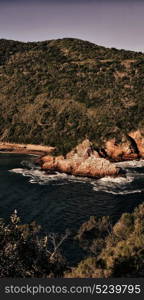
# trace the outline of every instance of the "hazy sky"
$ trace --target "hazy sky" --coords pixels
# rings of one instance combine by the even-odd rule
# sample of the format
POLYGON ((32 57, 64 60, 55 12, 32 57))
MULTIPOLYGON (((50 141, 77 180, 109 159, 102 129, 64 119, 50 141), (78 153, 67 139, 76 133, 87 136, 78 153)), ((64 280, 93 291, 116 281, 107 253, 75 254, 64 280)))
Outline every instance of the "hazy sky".
POLYGON ((144 1, 140 0, 70 0, 0 0, 0 38, 15 39, 15 40, 30 41, 46 40, 67 37, 75 37, 91 41, 99 45, 142 51, 144 52, 144 1))

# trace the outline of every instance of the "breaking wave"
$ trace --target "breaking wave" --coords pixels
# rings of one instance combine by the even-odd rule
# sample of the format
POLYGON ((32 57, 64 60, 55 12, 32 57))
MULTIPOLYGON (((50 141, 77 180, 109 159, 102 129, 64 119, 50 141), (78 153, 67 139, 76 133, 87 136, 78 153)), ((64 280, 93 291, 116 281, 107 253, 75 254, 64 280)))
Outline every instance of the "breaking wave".
POLYGON ((107 193, 123 195, 137 193, 141 193, 142 191, 142 190, 138 188, 136 189, 133 188, 132 182, 134 181, 134 177, 126 176, 128 177, 116 177, 118 178, 105 177, 100 179, 96 182, 93 182, 93 190, 96 191, 102 191, 107 193))
POLYGON ((10 172, 23 175, 23 176, 28 177, 29 177, 29 182, 31 183, 42 184, 46 184, 59 181, 64 179, 68 177, 67 176, 66 174, 62 174, 57 172, 54 174, 47 174, 43 171, 34 169, 30 170, 21 168, 18 168, 10 170, 10 172))
POLYGON ((62 173, 56 172, 52 174, 48 174, 44 171, 43 171, 38 167, 34 165, 32 161, 22 161, 21 164, 22 168, 18 168, 10 170, 10 172, 22 175, 29 178, 29 182, 32 184, 49 185, 47 184, 56 185, 63 185, 67 184, 80 182, 90 184, 95 192, 102 192, 119 195, 123 195, 136 193, 140 193, 144 191, 143 185, 144 179, 144 160, 136 161, 128 161, 117 163, 116 164, 127 172, 124 176, 115 177, 115 178, 108 176, 97 180, 86 178, 73 176, 62 173))
POLYGON ((125 176, 120 177, 112 178, 109 176, 102 178, 95 182, 93 182, 93 190, 96 191, 101 191, 113 194, 125 195, 128 194, 140 193, 144 191, 143 183, 144 179, 144 160, 132 160, 134 161, 130 161, 120 162, 116 163, 117 166, 122 168, 126 172, 125 176))

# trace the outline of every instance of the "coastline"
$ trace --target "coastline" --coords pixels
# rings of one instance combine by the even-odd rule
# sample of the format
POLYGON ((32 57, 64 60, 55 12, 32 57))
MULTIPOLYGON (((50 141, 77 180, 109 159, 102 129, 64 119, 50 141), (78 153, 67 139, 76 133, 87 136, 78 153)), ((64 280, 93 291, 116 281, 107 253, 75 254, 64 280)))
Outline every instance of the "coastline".
POLYGON ((40 156, 46 155, 52 153, 55 149, 54 147, 48 146, 29 144, 19 144, 15 143, 1 142, 0 145, 0 153, 17 154, 26 154, 40 156))
POLYGON ((110 157, 102 157, 99 152, 93 149, 92 143, 87 139, 82 142, 82 143, 78 145, 68 153, 67 152, 66 156, 61 155, 57 156, 53 155, 53 151, 57 148, 49 146, 32 144, 20 144, 5 142, 0 142, 0 153, 32 155, 36 156, 35 163, 39 165, 44 172, 49 173, 58 172, 76 176, 81 177, 96 178, 94 179, 101 178, 107 176, 117 177, 118 176, 125 176, 125 174, 121 168, 118 164, 127 161, 135 160, 139 160, 140 156, 134 153, 130 153, 130 155, 125 155, 125 156, 113 159, 110 157))

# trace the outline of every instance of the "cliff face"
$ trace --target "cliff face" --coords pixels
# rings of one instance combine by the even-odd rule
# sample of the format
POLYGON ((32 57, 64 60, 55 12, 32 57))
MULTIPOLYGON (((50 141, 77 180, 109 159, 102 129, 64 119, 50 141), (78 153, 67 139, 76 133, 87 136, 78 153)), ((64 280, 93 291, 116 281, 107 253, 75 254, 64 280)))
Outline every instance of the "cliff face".
POLYGON ((143 158, 144 158, 144 129, 142 133, 140 130, 136 130, 138 131, 131 132, 129 135, 134 141, 136 143, 138 151, 139 156, 143 158))
POLYGON ((114 160, 126 160, 133 159, 144 158, 144 137, 142 136, 142 132, 139 130, 131 132, 126 136, 124 136, 122 140, 119 144, 117 142, 116 144, 116 139, 114 138, 107 141, 105 146, 105 150, 109 158, 110 158, 114 160))

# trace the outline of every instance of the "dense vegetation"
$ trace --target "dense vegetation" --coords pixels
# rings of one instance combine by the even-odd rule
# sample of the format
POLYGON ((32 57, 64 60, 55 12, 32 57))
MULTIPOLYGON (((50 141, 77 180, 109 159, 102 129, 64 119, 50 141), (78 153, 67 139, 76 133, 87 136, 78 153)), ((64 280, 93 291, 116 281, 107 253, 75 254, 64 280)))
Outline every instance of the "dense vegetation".
POLYGON ((114 226, 111 226, 110 222, 108 217, 103 217, 100 219, 93 217, 80 228, 77 238, 80 242, 81 246, 90 254, 83 260, 70 273, 66 273, 68 277, 92 277, 96 278, 109 277, 144 277, 144 204, 142 204, 131 213, 124 213, 119 220, 114 226))
POLYGON ((132 212, 134 213, 124 213, 118 222, 113 226, 111 225, 109 217, 100 217, 102 218, 91 217, 90 220, 83 224, 74 238, 78 240, 82 248, 84 248, 86 257, 76 266, 70 268, 68 263, 60 252, 60 248, 63 242, 67 243, 67 248, 69 245, 67 238, 69 234, 67 231, 62 237, 55 234, 47 234, 47 236, 40 234, 40 227, 34 222, 26 225, 22 225, 16 211, 12 214, 10 222, 7 225, 4 220, 0 220, 0 277, 72 277, 76 278, 89 277, 97 278, 108 277, 144 277, 144 204, 142 204, 132 212))
POLYGON ((46 236, 41 236, 40 231, 41 227, 34 222, 30 224, 20 224, 20 219, 17 215, 17 212, 14 212, 11 217, 9 224, 5 224, 1 218, 0 223, 0 277, 57 277, 62 276, 66 268, 66 261, 59 252, 59 248, 62 243, 67 237, 68 233, 62 236, 58 236, 54 234, 49 234, 46 236))
POLYGON ((133 129, 144 128, 144 54, 130 51, 111 49, 95 45, 89 42, 71 38, 39 42, 25 43, 6 40, 0 40, 0 137, 2 141, 49 144, 53 146, 57 146, 61 152, 70 150, 73 146, 81 141, 86 136, 96 144, 100 144, 109 137, 114 136, 118 136, 133 129))

